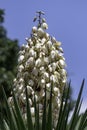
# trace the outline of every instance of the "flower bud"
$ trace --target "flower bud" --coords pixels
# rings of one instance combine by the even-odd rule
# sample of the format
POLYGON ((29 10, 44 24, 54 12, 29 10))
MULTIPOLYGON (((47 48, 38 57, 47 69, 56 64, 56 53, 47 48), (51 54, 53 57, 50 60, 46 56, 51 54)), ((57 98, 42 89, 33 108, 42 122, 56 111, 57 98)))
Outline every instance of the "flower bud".
POLYGON ((40 38, 44 37, 44 32, 42 28, 39 28, 38 31, 38 33, 37 33, 39 37, 42 37, 40 38))
POLYGON ((34 26, 32 29, 33 34, 34 33, 37 33, 37 27, 34 26))
POLYGON ((21 63, 24 59, 24 55, 20 55, 19 59, 18 57, 18 62, 21 63))
POLYGON ((44 22, 44 24, 43 22, 41 26, 42 28, 43 29, 48 29, 48 25, 44 22))
POLYGON ((42 64, 42 62, 40 58, 38 58, 35 63, 35 67, 37 67, 37 68, 41 66, 42 64))

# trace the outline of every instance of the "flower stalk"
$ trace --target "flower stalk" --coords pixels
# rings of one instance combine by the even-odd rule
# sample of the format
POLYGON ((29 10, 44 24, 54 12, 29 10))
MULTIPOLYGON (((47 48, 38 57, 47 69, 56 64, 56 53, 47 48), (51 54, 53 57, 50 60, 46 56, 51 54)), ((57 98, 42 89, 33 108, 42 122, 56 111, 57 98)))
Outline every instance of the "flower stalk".
MULTIPOLYGON (((27 114, 26 107, 26 89, 27 87, 28 98, 28 102, 29 100, 31 114, 33 121, 34 124, 35 122, 35 116, 34 99, 35 97, 36 103, 37 105, 38 103, 39 109, 39 118, 42 122, 43 111, 45 96, 45 87, 46 89, 46 110, 48 113, 48 109, 50 97, 51 88, 52 86, 52 118, 53 120, 52 125, 54 129, 56 126, 60 108, 61 100, 61 96, 65 85, 67 80, 67 76, 65 68, 66 65, 64 56, 63 55, 63 50, 61 47, 61 43, 58 41, 53 37, 49 35, 46 31, 48 28, 46 21, 42 16, 44 13, 40 11, 38 11, 38 16, 33 19, 34 23, 37 19, 38 23, 38 25, 33 27, 32 29, 30 38, 26 38, 27 43, 26 45, 22 45, 21 49, 19 53, 18 64, 18 68, 17 66, 18 71, 16 79, 14 79, 14 87, 13 89, 15 94, 18 101, 19 102, 23 117, 24 118, 26 119, 26 112, 27 114)), ((14 106, 13 99, 11 96, 8 100, 12 108, 14 106)))

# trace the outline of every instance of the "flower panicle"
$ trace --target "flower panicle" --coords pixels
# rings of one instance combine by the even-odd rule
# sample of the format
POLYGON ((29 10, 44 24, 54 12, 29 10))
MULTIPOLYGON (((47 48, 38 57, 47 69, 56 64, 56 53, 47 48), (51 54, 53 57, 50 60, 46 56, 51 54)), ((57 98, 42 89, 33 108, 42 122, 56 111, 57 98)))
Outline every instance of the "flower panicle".
MULTIPOLYGON (((67 74, 65 69, 66 65, 64 56, 63 55, 63 50, 61 47, 61 42, 57 41, 55 37, 50 36, 46 31, 48 28, 48 26, 45 19, 40 16, 44 14, 43 12, 37 12, 38 14, 38 16, 33 19, 34 23, 37 19, 38 21, 38 25, 33 27, 32 28, 31 34, 30 38, 26 38, 27 45, 22 45, 20 52, 19 51, 18 65, 17 70, 18 68, 17 76, 15 80, 14 81, 14 91, 15 93, 21 108, 23 116, 26 112, 26 107, 24 111, 24 106, 26 106, 26 102, 25 87, 27 87, 29 100, 31 111, 33 117, 36 116, 32 113, 34 113, 34 96, 35 94, 36 102, 39 103, 40 110, 39 112, 41 119, 42 117, 43 106, 45 95, 45 87, 46 85, 47 101, 47 110, 48 108, 49 101, 51 88, 52 84, 53 86, 53 92, 52 90, 53 102, 52 101, 53 110, 52 108, 53 113, 54 127, 57 122, 58 116, 59 115, 55 113, 57 112, 58 113, 60 107, 61 101, 61 97, 64 85, 66 84, 67 78, 67 74)), ((12 98, 8 98, 9 102, 13 105, 13 101, 12 98)))

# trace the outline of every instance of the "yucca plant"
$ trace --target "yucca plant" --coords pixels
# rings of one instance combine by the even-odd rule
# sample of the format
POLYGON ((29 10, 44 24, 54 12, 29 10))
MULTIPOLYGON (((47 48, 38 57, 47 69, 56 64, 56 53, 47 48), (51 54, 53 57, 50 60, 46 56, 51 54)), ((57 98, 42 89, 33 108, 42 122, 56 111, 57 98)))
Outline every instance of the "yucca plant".
POLYGON ((86 130, 87 116, 87 111, 83 114, 79 115, 80 108, 82 103, 81 96, 84 84, 84 79, 81 86, 81 87, 76 104, 74 110, 72 118, 70 120, 69 118, 71 102, 69 100, 70 86, 70 82, 68 86, 66 85, 67 81, 67 76, 65 68, 66 64, 65 63, 65 59, 63 55, 63 49, 59 46, 61 46, 61 43, 57 41, 54 37, 50 36, 46 31, 48 28, 46 21, 42 16, 44 13, 40 11, 37 11, 38 15, 34 18, 34 22, 38 20, 38 25, 33 27, 31 33, 30 38, 26 38, 27 44, 22 46, 22 47, 19 53, 18 64, 18 71, 16 79, 14 79, 14 84, 12 88, 12 96, 7 99, 6 95, 2 87, 6 108, 6 116, 4 116, 1 112, 0 121, 0 126, 1 130, 86 130), (65 90, 67 86, 68 90, 66 95, 65 90))

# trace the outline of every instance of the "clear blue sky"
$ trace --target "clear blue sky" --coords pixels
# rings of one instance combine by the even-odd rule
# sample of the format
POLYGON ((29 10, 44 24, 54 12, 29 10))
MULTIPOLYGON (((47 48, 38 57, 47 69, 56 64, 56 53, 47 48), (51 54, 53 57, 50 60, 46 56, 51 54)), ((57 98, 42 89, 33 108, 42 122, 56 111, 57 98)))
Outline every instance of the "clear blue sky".
MULTIPOLYGON (((68 73, 69 75, 69 79, 71 79, 73 88, 75 91, 74 90, 74 95, 78 95, 77 94, 78 91, 83 78, 85 78, 87 82, 87 0, 14 0, 16 1, 10 0, 0 0, 0 8, 6 9, 5 10, 5 21, 4 25, 6 28, 8 32, 8 36, 13 39, 17 38, 19 41, 20 45, 23 43, 25 43, 25 37, 28 37, 30 34, 32 26, 34 26, 34 24, 32 21, 36 11, 39 10, 41 10, 45 12, 45 17, 49 26, 48 33, 56 37, 56 39, 62 42, 62 46, 64 50, 64 54, 66 59, 68 73)), ((85 99, 87 99, 86 97, 87 89, 87 83, 86 84, 85 82, 85 86, 84 95, 85 99)))

